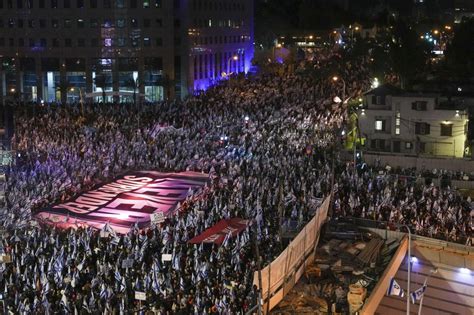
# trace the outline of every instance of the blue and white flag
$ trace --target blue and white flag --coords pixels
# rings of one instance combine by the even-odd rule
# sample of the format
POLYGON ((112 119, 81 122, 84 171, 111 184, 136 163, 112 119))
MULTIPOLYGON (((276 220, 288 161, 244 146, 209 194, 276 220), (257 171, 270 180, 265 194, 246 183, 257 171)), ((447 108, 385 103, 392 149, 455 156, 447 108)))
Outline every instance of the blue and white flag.
POLYGON ((159 291, 160 293, 160 286, 157 275, 155 273, 153 276, 152 287, 153 290, 157 295, 159 291))
POLYGON ((65 313, 69 313, 71 312, 70 310, 68 301, 66 296, 63 292, 62 297, 60 303, 60 304, 64 309, 67 312, 65 313))
POLYGON ((423 299, 422 298, 425 292, 427 287, 426 283, 426 279, 425 282, 423 285, 423 286, 411 293, 410 294, 411 300, 412 298, 412 303, 415 304, 417 300, 423 299))
POLYGON ((87 302, 86 296, 84 296, 83 300, 82 309, 89 314, 91 314, 91 310, 88 303, 87 302))
POLYGON ((388 287, 387 295, 392 295, 396 296, 403 297, 405 296, 405 292, 395 280, 393 277, 390 282, 389 289, 388 287))
POLYGON ((108 292, 106 287, 105 284, 102 284, 100 294, 100 299, 107 299, 108 297, 108 292))
POLYGON ((122 277, 122 280, 119 288, 119 292, 123 293, 124 291, 125 293, 126 288, 125 277, 122 277))
POLYGON ((117 283, 120 283, 122 278, 122 277, 119 271, 118 272, 117 268, 114 274, 115 279, 117 283))

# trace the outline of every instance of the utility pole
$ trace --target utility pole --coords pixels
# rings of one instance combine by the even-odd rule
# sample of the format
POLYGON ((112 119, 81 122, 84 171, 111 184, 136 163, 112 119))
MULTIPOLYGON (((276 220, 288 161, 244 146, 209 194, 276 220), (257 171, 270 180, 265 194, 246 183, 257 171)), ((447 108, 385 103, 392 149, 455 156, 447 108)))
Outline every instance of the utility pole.
POLYGON ((259 286, 258 297, 257 306, 258 304, 258 315, 262 315, 262 287, 263 289, 261 270, 261 259, 259 251, 259 244, 257 235, 258 231, 256 226, 256 222, 254 220, 253 224, 255 233, 254 234, 254 247, 255 253, 257 260, 257 269, 259 286))

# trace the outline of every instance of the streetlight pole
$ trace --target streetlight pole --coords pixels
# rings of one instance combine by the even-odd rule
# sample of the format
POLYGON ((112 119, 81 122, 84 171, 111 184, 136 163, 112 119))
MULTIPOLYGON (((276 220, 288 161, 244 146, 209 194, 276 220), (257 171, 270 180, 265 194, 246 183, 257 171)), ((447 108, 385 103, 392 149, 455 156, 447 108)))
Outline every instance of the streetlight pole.
POLYGON ((81 106, 81 111, 83 117, 84 115, 84 107, 83 100, 82 87, 79 87, 80 102, 81 106))
POLYGON ((334 76, 333 75, 332 80, 335 82, 339 81, 340 79, 343 84, 342 91, 342 104, 344 104, 346 100, 346 85, 345 81, 342 77, 334 76))
POLYGON ((228 60, 227 64, 228 76, 230 76, 232 72, 231 71, 231 66, 230 64, 232 60, 236 61, 240 58, 236 55, 232 55, 234 56, 231 56, 228 60))
MULTIPOLYGON (((343 106, 346 100, 346 85, 345 81, 342 77, 334 76, 333 75, 332 80, 335 82, 341 80, 342 84, 343 84, 342 91, 342 104, 343 106)), ((354 137, 353 146, 353 154, 354 166, 354 170, 356 167, 356 144, 354 130, 352 136, 354 137)))
POLYGON ((410 295, 411 267, 411 233, 410 229, 407 225, 401 224, 396 225, 400 228, 400 227, 404 227, 407 229, 408 233, 409 240, 408 243, 408 256, 407 260, 408 264, 408 275, 407 279, 408 283, 407 284, 407 299, 406 304, 407 302, 407 306, 406 315, 410 315, 410 295))

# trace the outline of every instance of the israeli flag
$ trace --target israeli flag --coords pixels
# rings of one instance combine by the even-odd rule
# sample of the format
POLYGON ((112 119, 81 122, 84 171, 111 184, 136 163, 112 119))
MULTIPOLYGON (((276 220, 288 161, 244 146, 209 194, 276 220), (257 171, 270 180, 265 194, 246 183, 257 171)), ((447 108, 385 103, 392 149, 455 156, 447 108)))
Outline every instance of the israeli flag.
POLYGON ((70 310, 68 301, 66 296, 63 292, 62 297, 60 303, 60 304, 64 309, 64 310, 68 313, 72 312, 70 310))
POLYGON ((91 314, 92 313, 90 308, 87 302, 87 300, 85 296, 83 299, 82 309, 89 314, 91 314))
POLYGON ((410 294, 411 300, 412 298, 412 303, 415 304, 417 300, 420 300, 423 296, 426 290, 427 286, 425 283, 424 285, 410 294))
POLYGON ((390 282, 389 289, 388 287, 387 295, 389 295, 403 297, 405 296, 405 292, 395 280, 393 277, 390 282))
POLYGON ((100 294, 100 299, 107 299, 108 297, 108 293, 105 285, 103 284, 102 283, 100 294))
POLYGON ((121 292, 121 293, 125 292, 126 288, 125 278, 123 277, 120 285, 119 292, 121 292))

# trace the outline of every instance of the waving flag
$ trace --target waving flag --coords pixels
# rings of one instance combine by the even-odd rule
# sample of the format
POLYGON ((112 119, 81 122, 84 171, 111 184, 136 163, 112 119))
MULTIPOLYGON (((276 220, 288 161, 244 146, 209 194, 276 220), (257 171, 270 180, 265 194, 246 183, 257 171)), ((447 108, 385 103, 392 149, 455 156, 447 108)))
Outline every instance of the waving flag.
POLYGON ((60 304, 64 309, 67 312, 65 313, 69 313, 71 312, 69 308, 69 306, 66 295, 63 292, 61 299, 60 304))
POLYGON ((412 303, 415 304, 417 300, 423 299, 422 298, 426 290, 427 286, 426 283, 426 279, 425 282, 422 287, 421 287, 410 294, 411 300, 412 298, 412 303))
POLYGON ((125 292, 126 288, 125 278, 123 277, 120 285, 119 292, 121 292, 121 293, 125 292))
POLYGON ((405 292, 395 280, 393 277, 390 282, 389 289, 388 287, 387 295, 392 295, 396 296, 403 297, 405 296, 405 292))
POLYGON ((89 314, 91 314, 91 311, 88 303, 87 302, 87 301, 86 297, 83 298, 82 309, 89 314))

